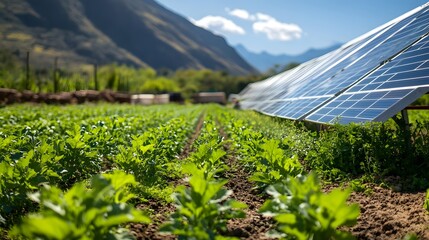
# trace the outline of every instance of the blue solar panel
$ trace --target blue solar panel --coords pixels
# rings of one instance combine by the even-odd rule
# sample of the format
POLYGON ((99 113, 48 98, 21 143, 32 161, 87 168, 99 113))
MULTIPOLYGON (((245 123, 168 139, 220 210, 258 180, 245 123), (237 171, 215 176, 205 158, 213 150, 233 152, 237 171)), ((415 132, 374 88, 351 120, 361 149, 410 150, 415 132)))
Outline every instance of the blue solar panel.
POLYGON ((310 121, 324 123, 333 123, 337 122, 343 124, 351 122, 383 121, 384 121, 396 114, 400 110, 407 106, 417 98, 426 92, 429 88, 421 89, 413 88, 411 89, 396 89, 383 91, 372 93, 344 93, 339 97, 347 97, 347 100, 340 100, 337 98, 320 108, 308 117, 305 119, 310 121))
POLYGON ((417 88, 429 86, 429 41, 426 36, 429 31, 429 4, 407 14, 345 45, 339 49, 303 64, 296 68, 255 84, 251 89, 241 93, 242 101, 252 103, 253 109, 268 114, 293 119, 307 120, 325 123, 337 122, 341 123, 369 121, 385 118, 386 112, 390 112, 389 108, 395 109, 400 105, 411 100, 415 96, 423 91, 413 91, 417 88))

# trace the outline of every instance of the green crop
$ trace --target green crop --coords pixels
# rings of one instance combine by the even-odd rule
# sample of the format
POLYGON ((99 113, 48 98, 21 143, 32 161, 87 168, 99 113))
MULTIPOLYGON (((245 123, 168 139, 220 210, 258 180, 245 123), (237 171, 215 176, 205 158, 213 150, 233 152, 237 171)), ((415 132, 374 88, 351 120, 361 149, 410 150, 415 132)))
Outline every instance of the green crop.
POLYGON ((170 170, 172 162, 180 153, 186 139, 191 131, 193 123, 192 121, 187 122, 185 118, 175 118, 164 124, 163 124, 156 128, 152 128, 142 134, 133 136, 132 135, 131 146, 123 145, 119 147, 119 153, 114 160, 114 161, 119 168, 135 176, 137 181, 145 185, 163 184, 168 177, 171 176, 170 170))
POLYGON ((190 187, 186 188, 183 186, 178 187, 177 192, 174 196, 174 200, 177 210, 171 216, 170 222, 166 223, 161 227, 160 232, 169 233, 179 236, 179 239, 214 239, 220 237, 226 230, 227 220, 235 218, 242 218, 246 215, 240 210, 247 207, 245 204, 229 198, 233 192, 222 187, 227 183, 227 180, 217 181, 213 179, 208 179, 203 170, 199 170, 196 165, 187 165, 187 171, 194 173, 189 181, 190 187))
POLYGON ((220 135, 218 128, 212 119, 211 114, 207 114, 206 118, 202 127, 201 132, 198 138, 193 145, 194 152, 186 159, 199 167, 199 169, 204 169, 206 175, 209 178, 219 173, 222 173, 230 168, 225 164, 224 159, 226 153, 223 149, 226 142, 220 135))
POLYGON ((257 160, 255 163, 256 167, 255 172, 251 177, 250 180, 260 183, 264 187, 268 185, 277 183, 283 179, 289 176, 296 176, 302 172, 302 167, 298 160, 296 156, 288 157, 285 155, 285 151, 279 147, 279 141, 273 140, 268 140, 260 146, 261 151, 257 155, 257 160))
POLYGON ((90 189, 86 188, 84 183, 77 183, 71 189, 64 193, 60 189, 46 185, 39 192, 29 195, 30 198, 40 204, 40 213, 32 214, 22 220, 24 221, 12 230, 12 235, 21 235, 33 239, 129 239, 133 237, 124 229, 119 227, 119 225, 131 222, 136 222, 149 223, 150 219, 143 213, 137 210, 132 206, 125 203, 134 196, 127 191, 127 186, 136 184, 133 176, 117 171, 112 174, 97 175, 92 178, 90 189))
POLYGON ((0 183, 0 202, 2 203, 0 207, 0 215, 9 218, 2 224, 10 225, 18 219, 22 214, 35 208, 34 204, 27 199, 27 193, 38 189, 39 184, 60 179, 59 173, 53 170, 58 170, 57 165, 62 156, 56 156, 52 147, 44 143, 37 148, 28 152, 22 157, 15 162, 4 161, 0 162, 0 174, 1 178, 0 183))
POLYGON ((273 216, 277 223, 277 230, 272 232, 285 239, 321 239, 352 239, 351 234, 337 229, 342 226, 350 226, 356 223, 359 212, 359 208, 357 204, 347 205, 346 201, 350 193, 350 190, 343 191, 339 189, 335 189, 329 193, 322 193, 317 178, 313 173, 308 176, 299 176, 295 178, 289 177, 284 183, 271 186, 267 189, 267 193, 274 198, 266 201, 260 210, 264 215, 273 216))

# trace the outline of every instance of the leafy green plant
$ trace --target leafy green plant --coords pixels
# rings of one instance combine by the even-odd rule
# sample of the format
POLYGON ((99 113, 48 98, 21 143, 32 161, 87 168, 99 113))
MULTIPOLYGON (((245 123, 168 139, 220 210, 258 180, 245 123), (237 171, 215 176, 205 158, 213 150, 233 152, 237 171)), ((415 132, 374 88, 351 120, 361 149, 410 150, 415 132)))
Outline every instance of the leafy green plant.
POLYGON ((127 191, 127 186, 136 184, 133 176, 117 171, 112 174, 97 175, 92 178, 90 189, 86 188, 83 182, 75 184, 71 189, 64 193, 58 188, 45 185, 40 192, 29 194, 30 198, 39 203, 41 208, 39 213, 31 214, 27 217, 23 219, 23 222, 12 230, 12 234, 17 236, 21 235, 33 239, 128 239, 133 237, 124 229, 118 225, 133 222, 149 223, 150 219, 143 213, 137 210, 132 206, 125 203, 134 196, 127 191))
POLYGON ((157 172, 162 171, 162 166, 155 161, 151 159, 151 152, 154 148, 154 144, 150 144, 148 140, 150 134, 147 133, 140 136, 134 136, 131 142, 131 147, 121 146, 119 148, 119 153, 116 157, 114 161, 120 168, 128 173, 133 174, 139 182, 144 183, 153 183, 157 181, 157 172))
POLYGON ((296 176, 302 172, 302 167, 298 160, 296 156, 288 157, 285 155, 285 151, 279 147, 279 141, 272 139, 267 141, 260 146, 261 150, 257 155, 257 161, 255 162, 256 166, 255 173, 251 176, 250 180, 261 183, 263 187, 268 186, 266 185, 274 184, 289 176, 296 176))
POLYGON ((19 219, 23 213, 33 210, 36 206, 27 197, 27 193, 38 189, 39 184, 56 180, 60 178, 58 174, 52 170, 54 166, 61 158, 61 156, 55 156, 55 154, 51 152, 52 148, 46 144, 42 144, 39 148, 30 151, 13 164, 6 161, 0 162, 0 173, 1 177, 0 182, 0 202, 2 203, 0 206, 0 214, 7 218, 7 221, 0 221, 0 225, 11 225, 19 219))
POLYGON ((195 152, 192 153, 188 160, 197 165, 202 169, 205 169, 211 173, 214 174, 227 170, 228 166, 222 161, 222 157, 226 156, 226 152, 221 149, 222 144, 217 142, 213 139, 206 143, 202 143, 195 152))
POLYGON ((170 173, 172 162, 180 152, 189 133, 193 122, 188 122, 183 118, 175 118, 156 128, 152 128, 141 134, 132 136, 131 146, 120 146, 118 154, 114 160, 118 167, 128 173, 135 175, 137 181, 145 185, 149 185, 164 184, 168 178, 172 176, 171 171, 170 173))
POLYGON ((223 149, 226 142, 220 134, 218 129, 212 118, 212 114, 207 114, 201 132, 199 136, 196 140, 193 145, 193 149, 195 149, 187 159, 189 161, 198 166, 199 169, 205 169, 206 174, 210 175, 214 175, 225 171, 230 168, 224 163, 223 159, 226 153, 223 149))
POLYGON ((367 185, 360 179, 355 179, 350 181, 350 186, 353 191, 358 192, 363 192, 367 189, 367 185))
POLYGON ((342 226, 350 226, 356 223, 357 218, 359 215, 359 208, 357 204, 347 205, 346 201, 350 193, 350 190, 343 191, 339 189, 335 189, 329 193, 322 193, 317 177, 313 174, 306 176, 300 175, 295 178, 289 177, 285 182, 270 186, 266 191, 274 199, 267 200, 260 210, 264 215, 273 216, 277 223, 277 229, 271 233, 285 239, 321 239, 352 239, 351 234, 337 229, 342 226))
POLYGON ((171 216, 170 222, 166 223, 161 227, 160 232, 169 233, 179 236, 179 239, 214 239, 220 237, 226 230, 227 220, 235 218, 242 218, 246 215, 240 210, 247 207, 245 204, 229 198, 233 191, 223 188, 227 181, 216 181, 213 179, 208 179, 204 171, 200 170, 194 165, 187 165, 187 171, 194 173, 189 181, 190 187, 179 186, 175 195, 174 193, 174 200, 177 210, 171 216))

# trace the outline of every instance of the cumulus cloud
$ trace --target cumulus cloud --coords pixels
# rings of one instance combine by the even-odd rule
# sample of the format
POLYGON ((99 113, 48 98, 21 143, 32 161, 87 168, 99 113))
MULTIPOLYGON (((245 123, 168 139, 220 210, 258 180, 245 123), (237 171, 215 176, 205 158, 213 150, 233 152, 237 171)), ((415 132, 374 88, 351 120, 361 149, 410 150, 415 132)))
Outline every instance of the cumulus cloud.
POLYGON ((190 19, 191 22, 195 25, 214 32, 215 33, 219 34, 226 33, 230 33, 243 35, 246 33, 244 29, 236 24, 232 21, 223 17, 219 16, 213 16, 209 15, 202 18, 200 20, 190 19))
POLYGON ((235 9, 231 10, 227 9, 227 11, 230 15, 246 20, 255 20, 255 16, 250 14, 249 12, 243 9, 235 9))
POLYGON ((288 41, 296 39, 300 39, 303 33, 302 29, 297 24, 280 22, 275 18, 267 14, 258 12, 259 13, 253 14, 249 13, 247 10, 241 9, 235 9, 231 10, 226 7, 226 12, 233 16, 237 17, 241 19, 248 20, 253 22, 252 28, 255 33, 261 33, 266 35, 268 39, 273 40, 284 41, 288 41))
POLYGON ((256 19, 260 21, 266 21, 275 20, 275 18, 274 18, 269 15, 262 13, 257 13, 256 15, 256 19))
POLYGON ((273 40, 285 41, 289 41, 295 39, 300 39, 302 35, 302 29, 298 25, 290 23, 284 23, 277 20, 273 17, 266 14, 261 13, 257 13, 256 16, 257 21, 253 23, 253 29, 255 33, 262 33, 266 35, 268 39, 273 40))

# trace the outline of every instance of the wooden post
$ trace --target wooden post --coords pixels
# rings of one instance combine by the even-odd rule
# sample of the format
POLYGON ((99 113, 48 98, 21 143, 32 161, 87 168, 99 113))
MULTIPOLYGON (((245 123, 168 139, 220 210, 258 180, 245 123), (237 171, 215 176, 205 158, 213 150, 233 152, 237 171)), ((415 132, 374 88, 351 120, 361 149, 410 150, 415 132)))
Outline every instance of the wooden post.
POLYGON ((406 109, 402 109, 404 110, 401 110, 401 113, 404 125, 405 125, 404 129, 404 133, 406 144, 407 152, 409 156, 412 156, 412 146, 411 131, 410 126, 408 113, 406 109))
POLYGON ((407 109, 403 109, 402 111, 401 109, 401 113, 403 121, 405 125, 405 129, 406 131, 410 131, 409 117, 408 114, 407 109))
POLYGON ((406 155, 410 157, 413 155, 412 150, 412 145, 411 132, 410 127, 408 114, 406 109, 402 109, 404 110, 401 110, 401 119, 399 119, 396 115, 392 117, 392 118, 400 128, 403 132, 404 136, 405 139, 404 139, 406 146, 406 155))
POLYGON ((97 64, 94 64, 94 86, 96 91, 100 90, 99 89, 98 79, 97 74, 97 64))
POLYGON ((57 93, 59 90, 58 75, 57 77, 58 67, 58 58, 56 57, 55 56, 54 63, 53 79, 54 89, 54 93, 57 93))
POLYGON ((24 89, 27 90, 29 89, 30 75, 30 53, 31 52, 27 51, 26 56, 26 79, 24 85, 24 89))

